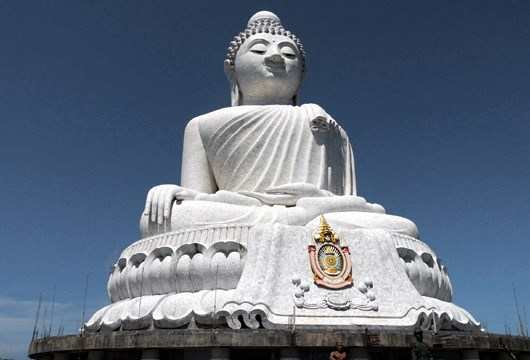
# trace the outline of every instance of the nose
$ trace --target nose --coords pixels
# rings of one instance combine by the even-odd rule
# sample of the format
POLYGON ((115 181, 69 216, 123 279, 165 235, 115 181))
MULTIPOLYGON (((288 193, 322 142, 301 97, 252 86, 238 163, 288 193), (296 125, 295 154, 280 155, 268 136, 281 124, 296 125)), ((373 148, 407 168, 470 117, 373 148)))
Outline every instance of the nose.
POLYGON ((283 62, 283 59, 281 55, 279 54, 271 54, 271 55, 267 57, 267 60, 274 63, 279 63, 283 62))
POLYGON ((284 62, 282 55, 281 55, 277 46, 271 46, 269 49, 268 53, 266 55, 266 61, 269 62, 277 64, 280 64, 284 62))

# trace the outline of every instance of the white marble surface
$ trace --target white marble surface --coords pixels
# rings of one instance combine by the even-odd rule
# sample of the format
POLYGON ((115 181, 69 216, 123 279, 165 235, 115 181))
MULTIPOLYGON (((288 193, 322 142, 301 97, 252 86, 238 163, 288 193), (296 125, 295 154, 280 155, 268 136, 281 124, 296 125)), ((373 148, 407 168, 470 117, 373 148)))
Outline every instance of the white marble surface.
MULTIPOLYGON (((458 328, 468 330, 479 330, 479 324, 467 311, 441 298, 421 295, 424 290, 415 286, 397 249, 405 246, 404 235, 383 230, 371 229, 346 230, 339 227, 330 221, 350 249, 354 287, 337 290, 323 289, 314 284, 307 251, 315 228, 277 224, 272 226, 257 225, 251 228, 220 229, 234 243, 240 243, 236 265, 227 261, 223 272, 233 268, 241 269, 233 274, 232 281, 225 280, 217 286, 213 286, 211 270, 215 263, 212 258, 199 260, 200 266, 178 266, 183 256, 172 256, 170 262, 176 265, 177 278, 171 278, 177 286, 165 294, 157 294, 147 289, 144 295, 118 300, 94 315, 86 325, 87 330, 98 331, 155 327, 172 328, 184 326, 193 318, 197 324, 210 324, 218 318, 233 328, 248 327, 285 328, 296 322, 297 326, 333 325, 339 327, 363 326, 372 327, 384 326, 408 328, 458 328), (202 290, 188 288, 193 284, 202 290), (203 282, 209 278, 210 284, 203 282)), ((210 247, 224 249, 229 241, 223 241, 221 246, 215 242, 215 229, 197 233, 193 247, 202 248, 206 255, 210 247)), ((155 249, 172 248, 174 254, 181 254, 187 237, 167 237, 153 245, 155 249)), ((439 284, 428 270, 422 278, 423 283, 439 284)), ((408 242, 417 242, 416 251, 421 248, 426 254, 428 247, 418 240, 407 238, 408 242)), ((145 254, 150 250, 146 243, 134 248, 145 254)), ((133 282, 137 279, 131 272, 123 271, 133 282)), ((143 272, 133 267, 131 271, 138 275, 143 272)), ((146 262, 144 266, 154 266, 146 262)), ((196 254, 191 261, 196 261, 196 254)))

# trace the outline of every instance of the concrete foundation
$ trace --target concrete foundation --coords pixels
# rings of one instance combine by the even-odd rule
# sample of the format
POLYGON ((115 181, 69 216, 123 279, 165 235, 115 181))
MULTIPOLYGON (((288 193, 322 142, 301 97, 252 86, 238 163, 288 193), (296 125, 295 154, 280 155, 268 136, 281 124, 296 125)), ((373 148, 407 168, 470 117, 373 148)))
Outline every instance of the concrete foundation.
MULTIPOLYGON (((173 330, 117 331, 115 332, 51 337, 33 340, 29 349, 29 357, 36 360, 208 360, 245 360, 250 357, 254 360, 327 360, 339 341, 348 353, 348 359, 370 360, 389 359, 394 360, 411 359, 413 349, 418 347, 418 342, 412 333, 400 331, 337 331, 326 329, 318 329, 287 331, 275 330, 191 329, 173 330)), ((424 333, 422 346, 432 353, 435 359, 483 360, 522 359, 530 359, 530 338, 482 333, 445 332, 436 334, 424 333)))

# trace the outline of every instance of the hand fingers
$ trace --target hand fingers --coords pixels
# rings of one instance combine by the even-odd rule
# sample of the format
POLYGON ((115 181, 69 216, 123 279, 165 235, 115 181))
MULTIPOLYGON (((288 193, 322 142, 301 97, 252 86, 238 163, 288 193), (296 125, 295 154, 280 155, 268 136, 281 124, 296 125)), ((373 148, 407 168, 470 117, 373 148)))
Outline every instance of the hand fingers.
POLYGON ((162 225, 164 221, 164 210, 168 191, 171 191, 168 189, 163 189, 160 192, 157 203, 157 224, 162 225))
POLYGON ((153 188, 149 190, 147 195, 145 207, 144 211, 144 215, 149 216, 151 211, 151 206, 154 189, 155 188, 153 188))
POLYGON ((170 219, 172 206, 176 198, 177 188, 171 188, 166 191, 164 195, 164 199, 163 216, 164 220, 170 219))
POLYGON ((169 219, 171 213, 171 209, 173 202, 175 198, 175 190, 169 190, 165 193, 164 198, 164 204, 163 215, 164 219, 169 219))
POLYGON ((151 222, 157 223, 157 213, 158 205, 160 194, 161 192, 159 188, 154 193, 151 205, 151 217, 150 215, 151 222))

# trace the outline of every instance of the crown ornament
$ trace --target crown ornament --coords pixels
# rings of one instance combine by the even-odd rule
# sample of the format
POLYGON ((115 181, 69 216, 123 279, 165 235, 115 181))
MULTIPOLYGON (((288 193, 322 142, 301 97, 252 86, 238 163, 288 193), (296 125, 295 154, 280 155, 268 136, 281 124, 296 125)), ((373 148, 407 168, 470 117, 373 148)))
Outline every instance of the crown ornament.
POLYGON ((353 282, 352 275, 352 265, 348 246, 341 246, 339 237, 331 227, 323 215, 321 215, 319 225, 313 236, 314 244, 309 244, 308 249, 309 261, 314 278, 314 282, 318 286, 330 289, 341 289, 347 287, 352 286, 353 282))
POLYGON ((317 231, 314 235, 314 240, 318 243, 324 243, 329 242, 335 244, 338 242, 338 238, 337 234, 333 230, 323 215, 322 216, 321 214, 320 219, 319 227, 317 231))

